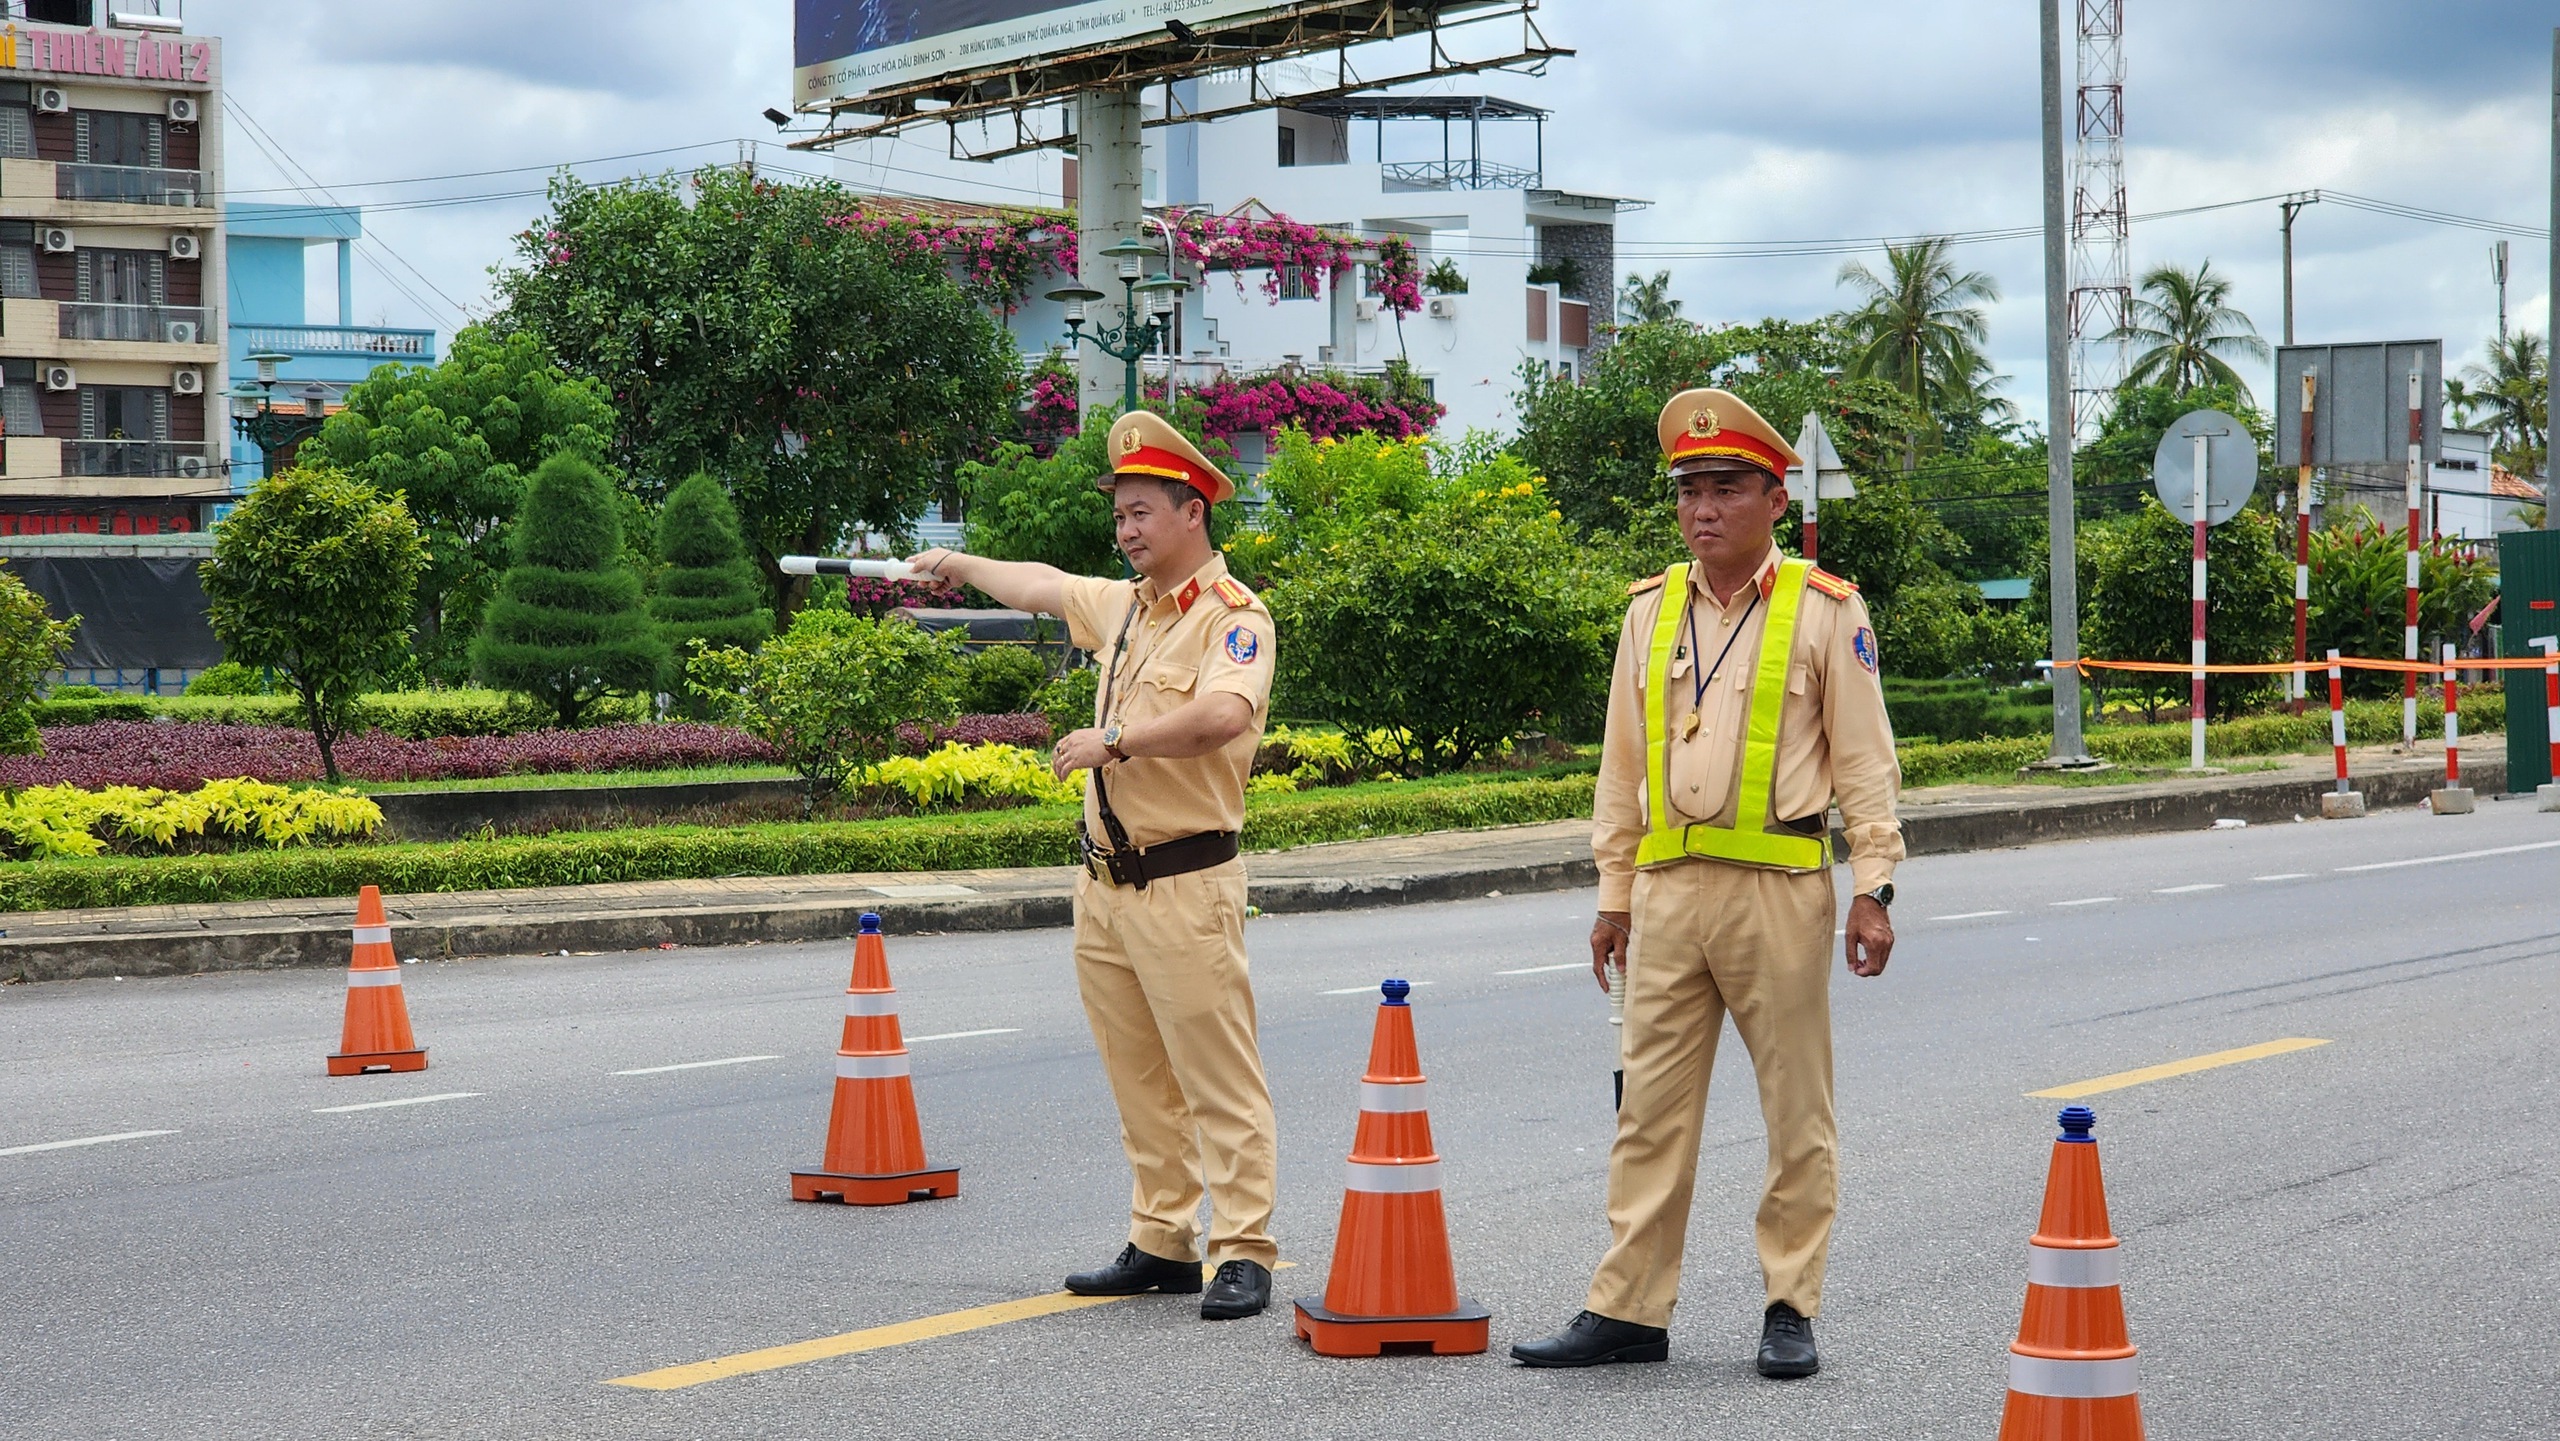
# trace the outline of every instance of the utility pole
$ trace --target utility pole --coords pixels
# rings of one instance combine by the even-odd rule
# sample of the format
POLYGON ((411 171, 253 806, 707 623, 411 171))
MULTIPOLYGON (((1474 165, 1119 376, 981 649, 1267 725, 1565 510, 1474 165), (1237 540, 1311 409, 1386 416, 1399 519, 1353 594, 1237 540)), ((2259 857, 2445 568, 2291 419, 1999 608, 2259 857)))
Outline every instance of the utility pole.
MULTIPOLYGON (((2075 510, 2072 471, 2075 430, 2071 360, 2072 318, 2062 127, 2061 23, 2058 0, 2040 0, 2047 394, 2049 574, 2053 709, 2053 744, 2047 767, 2084 767, 2090 764, 2082 737, 2077 628, 2075 510)), ((2555 57, 2560 57, 2560 35, 2555 35, 2555 57)), ((2560 89, 2555 90, 2555 105, 2560 107, 2560 89)))
POLYGON ((2289 346, 2295 343, 2295 323, 2293 248, 2293 229, 2295 218, 2301 209, 2320 200, 2320 192, 2315 190, 2287 196, 2280 204, 2281 211, 2283 296, 2282 343, 2289 346))
POLYGON ((2510 244, 2506 239, 2499 239, 2493 248, 2492 269, 2497 295, 2497 339, 2502 350, 2508 339, 2507 286, 2509 276, 2510 244))
MULTIPOLYGON (((2546 343, 2560 335, 2560 285, 2560 26, 2553 29, 2551 112, 2551 135, 2549 271, 2546 286, 2546 343)), ((2544 529, 2560 531, 2560 484, 2553 479, 2560 467, 2553 464, 2547 425, 2544 473, 2544 529)), ((2560 367, 2552 367, 2546 395, 2547 415, 2560 415, 2560 367)))

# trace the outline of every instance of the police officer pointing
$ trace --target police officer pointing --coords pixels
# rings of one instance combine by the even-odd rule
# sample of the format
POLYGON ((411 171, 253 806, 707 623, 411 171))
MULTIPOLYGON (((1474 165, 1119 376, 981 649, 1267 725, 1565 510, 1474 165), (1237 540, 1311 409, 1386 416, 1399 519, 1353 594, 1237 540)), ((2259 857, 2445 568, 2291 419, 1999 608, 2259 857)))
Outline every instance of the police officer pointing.
POLYGON ((1257 597, 1229 574, 1209 539, 1208 508, 1232 497, 1233 485, 1166 421, 1143 410, 1119 418, 1108 435, 1115 470, 1100 482, 1111 493, 1118 542, 1140 579, 1115 581, 1072 576, 1052 567, 930 549, 911 563, 1020 609, 1065 616, 1073 644, 1092 653, 1103 672, 1094 725, 1060 738, 1052 756, 1058 775, 1089 772, 1081 839, 1086 863, 1075 890, 1075 959, 1079 988, 1118 1109, 1133 1185, 1128 1243, 1113 1262, 1065 1279, 1078 1295, 1202 1294, 1197 1214, 1205 1186, 1214 1217, 1207 1251, 1218 1269, 1201 1300, 1204 1319, 1250 1317, 1268 1306, 1276 1248, 1269 1231, 1276 1176, 1275 1118, 1258 1052, 1256 1016, 1242 934, 1246 890, 1237 843, 1245 781, 1265 724, 1275 657, 1272 619, 1257 597))
POLYGON ((1845 925, 1847 968, 1860 977, 1881 975, 1893 945, 1891 872, 1904 853, 1895 809, 1900 777, 1880 686, 1875 633, 1854 585, 1777 552, 1771 532, 1789 505, 1784 473, 1799 458, 1757 412, 1725 391, 1697 388, 1671 399, 1658 431, 1677 491, 1677 518, 1692 559, 1633 587, 1612 682, 1594 819, 1601 902, 1591 939, 1595 973, 1625 966, 1624 1091, 1607 1184, 1612 1243, 1590 1285, 1584 1309, 1563 1332, 1513 1346, 1515 1360, 1541 1368, 1666 1359, 1714 1054, 1728 1014, 1752 1059, 1768 1141, 1766 1182, 1755 1229, 1767 1303, 1756 1366, 1765 1377, 1803 1377, 1819 1369, 1810 1321, 1817 1314, 1837 1193, 1829 971, 1835 911, 1827 817, 1835 796, 1845 825, 1854 894, 1845 925))

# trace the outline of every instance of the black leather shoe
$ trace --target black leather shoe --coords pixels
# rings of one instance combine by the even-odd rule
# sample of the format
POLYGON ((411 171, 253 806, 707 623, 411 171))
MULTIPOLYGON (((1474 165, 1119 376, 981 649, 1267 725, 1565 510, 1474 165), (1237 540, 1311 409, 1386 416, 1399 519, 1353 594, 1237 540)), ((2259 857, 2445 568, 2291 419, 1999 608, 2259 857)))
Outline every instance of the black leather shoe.
POLYGON ((1812 1376, 1819 1370, 1819 1361, 1810 1322, 1785 1301, 1768 1306, 1764 1319, 1764 1328, 1757 1355, 1757 1369, 1762 1376, 1777 1379, 1795 1379, 1812 1376))
POLYGON ((1065 1290, 1078 1295, 1134 1295, 1151 1291, 1172 1295, 1198 1294, 1203 1286, 1197 1262, 1164 1258, 1140 1251, 1133 1243, 1126 1246, 1115 1261, 1103 1267, 1069 1275, 1064 1282, 1065 1290))
POLYGON ((1529 1367, 1554 1368, 1585 1367, 1616 1362, 1662 1362, 1668 1359, 1667 1330, 1614 1319, 1584 1310, 1562 1331, 1547 1337, 1515 1343, 1510 1352, 1516 1361, 1529 1367))
POLYGON ((1207 1287, 1200 1307, 1203 1320, 1222 1320, 1239 1319, 1259 1314, 1267 1307, 1271 1298, 1272 1277, 1270 1271, 1259 1263, 1238 1259, 1222 1263, 1207 1287))

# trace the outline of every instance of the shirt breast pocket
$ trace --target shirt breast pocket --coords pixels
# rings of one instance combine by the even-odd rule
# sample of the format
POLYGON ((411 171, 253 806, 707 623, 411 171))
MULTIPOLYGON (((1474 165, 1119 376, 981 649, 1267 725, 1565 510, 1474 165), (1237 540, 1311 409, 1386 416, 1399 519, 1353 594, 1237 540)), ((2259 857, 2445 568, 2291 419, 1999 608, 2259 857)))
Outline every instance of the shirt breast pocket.
POLYGON ((1142 691, 1152 692, 1163 706, 1177 705, 1188 699, 1197 686, 1198 666, 1170 659, 1151 660, 1138 673, 1137 680, 1142 691))

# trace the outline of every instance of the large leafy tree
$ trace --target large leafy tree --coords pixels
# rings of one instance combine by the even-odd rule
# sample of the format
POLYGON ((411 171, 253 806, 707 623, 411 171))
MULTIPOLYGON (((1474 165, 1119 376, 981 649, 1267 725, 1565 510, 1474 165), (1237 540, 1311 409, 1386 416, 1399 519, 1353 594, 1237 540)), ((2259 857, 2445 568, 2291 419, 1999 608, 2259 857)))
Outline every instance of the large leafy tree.
POLYGON ((788 612, 802 601, 808 581, 779 574, 779 555, 833 548, 855 527, 901 535, 934 497, 948 494, 958 463, 1003 424, 1019 364, 1003 329, 950 279, 936 250, 855 222, 854 198, 834 182, 782 184, 734 169, 706 169, 693 175, 593 186, 565 177, 553 181, 549 216, 518 236, 518 263, 500 273, 497 329, 536 335, 571 372, 602 381, 620 418, 612 456, 652 490, 699 469, 727 478, 752 555, 788 612))
MULTIPOLYGON (((2186 662, 2192 633, 2192 524, 2148 497, 2138 511, 2082 531, 2083 652, 2097 659, 2186 662)), ((2217 663, 2265 663, 2283 659, 2291 650, 2291 566, 2289 538, 2270 514, 2252 507, 2208 531, 2207 624, 2211 660, 2217 663)), ((2274 685, 2266 676, 2221 676, 2208 681, 2207 704, 2215 715, 2227 717, 2274 685)), ((2103 677, 2111 688, 2131 689, 2150 703, 2187 694, 2185 676, 2119 672, 2103 677)))
MULTIPOLYGON (((1073 574, 1118 577, 1126 572, 1117 544, 1111 494, 1098 484, 1110 469, 1106 438, 1115 413, 1098 407, 1086 419, 1082 430, 1044 457, 1026 444, 1007 442, 987 462, 964 462, 959 471, 969 551, 996 559, 1047 563, 1073 574)), ((1197 401, 1185 396, 1168 419, 1214 462, 1232 455, 1225 442, 1207 439, 1200 426, 1206 411, 1197 401)), ((1212 541, 1223 542, 1231 532, 1239 507, 1213 506, 1210 517, 1212 541)))
POLYGON ((357 697, 376 676, 405 657, 419 578, 427 559, 420 529, 399 496, 386 497, 337 469, 314 463, 262 479, 216 531, 213 556, 201 571, 212 626, 232 662, 276 669, 298 696, 330 782, 339 780, 333 745, 354 722, 357 697))
POLYGON ((513 538, 516 561, 501 577, 470 652, 475 672, 486 684, 527 694, 551 710, 560 726, 575 726, 589 705, 606 696, 644 691, 668 668, 668 648, 642 605, 642 580, 625 556, 622 523, 610 487, 596 468, 574 455, 556 455, 539 466, 527 488, 513 538))
POLYGON ((498 574, 507 565, 507 532, 522 501, 525 479, 542 460, 559 452, 602 464, 616 429, 615 414, 600 383, 567 375, 529 332, 500 337, 473 325, 457 333, 447 359, 435 367, 384 366, 348 393, 346 408, 330 418, 317 439, 317 455, 383 494, 399 493, 424 531, 430 557, 418 583, 417 659, 428 678, 458 682, 468 675, 467 647, 498 574))
MULTIPOLYGON (((1959 269, 1943 236, 1886 246, 1886 270, 1881 276, 1857 259, 1843 263, 1838 282, 1860 294, 1861 304, 1836 318, 1850 345, 1847 373, 1854 378, 1883 380, 1904 393, 1916 411, 1931 415, 1978 415, 1996 381, 1979 348, 1988 340, 1984 306, 2000 298, 1996 282, 1987 273, 1959 269)), ((1916 469, 1924 434, 1916 423, 1904 433, 1904 470, 1916 469)))
POLYGON ((2449 406, 2468 422, 2487 421, 2496 461, 2521 475, 2532 475, 2543 469, 2548 450, 2549 346, 2539 333, 2519 330, 2492 344, 2487 364, 2472 364, 2447 386, 2449 406))
POLYGON ((2127 377, 2135 385, 2166 385, 2176 397, 2206 385, 2225 387, 2247 401, 2250 389, 2231 363, 2233 357, 2265 362, 2271 353, 2248 315, 2229 304, 2234 282, 2213 272, 2209 259, 2189 271, 2168 264, 2144 274, 2124 324, 2106 338, 2141 346, 2127 377))

